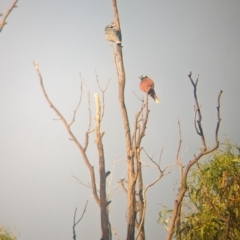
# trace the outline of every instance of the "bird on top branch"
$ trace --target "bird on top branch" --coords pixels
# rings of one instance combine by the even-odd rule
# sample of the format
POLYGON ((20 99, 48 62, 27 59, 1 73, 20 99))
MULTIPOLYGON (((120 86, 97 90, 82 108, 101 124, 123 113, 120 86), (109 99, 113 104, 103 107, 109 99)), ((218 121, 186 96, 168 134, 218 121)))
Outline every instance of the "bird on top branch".
POLYGON ((155 101, 157 103, 159 103, 159 100, 155 92, 154 87, 154 83, 152 79, 145 75, 142 75, 139 77, 141 81, 139 85, 140 89, 141 90, 146 93, 150 95, 155 101))

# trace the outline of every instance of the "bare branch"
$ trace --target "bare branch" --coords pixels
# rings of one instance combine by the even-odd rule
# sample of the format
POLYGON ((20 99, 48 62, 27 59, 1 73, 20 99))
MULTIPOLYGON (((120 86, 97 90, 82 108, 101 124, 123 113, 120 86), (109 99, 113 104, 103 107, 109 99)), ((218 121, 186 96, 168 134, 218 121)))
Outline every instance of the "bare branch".
POLYGON ((158 166, 160 166, 161 161, 162 157, 163 151, 165 148, 167 141, 166 139, 161 149, 160 155, 159 158, 158 166))
POLYGON ((223 91, 222 90, 219 92, 218 99, 217 114, 218 120, 215 133, 215 141, 218 142, 218 133, 221 120, 220 115, 220 99, 223 91))
POLYGON ((105 88, 106 89, 102 89, 99 82, 98 77, 96 70, 95 69, 96 79, 98 86, 102 93, 102 106, 103 110, 102 111, 101 120, 103 119, 105 107, 105 93, 107 89, 110 82, 110 79, 109 79, 107 84, 105 88))
MULTIPOLYGON (((71 126, 75 120, 76 114, 79 107, 81 103, 82 95, 82 87, 83 83, 82 78, 81 79, 80 90, 80 94, 78 103, 73 113, 73 117, 71 122, 69 123, 69 127, 71 127, 71 126)), ((79 76, 81 77, 81 75, 79 76)))
POLYGON ((199 74, 198 76, 195 83, 194 82, 192 78, 192 74, 191 71, 189 75, 188 75, 191 82, 194 88, 194 97, 196 106, 195 113, 195 128, 199 136, 200 134, 202 141, 202 142, 204 149, 205 152, 207 148, 205 139, 202 127, 202 122, 201 124, 202 118, 201 112, 197 96, 197 85, 199 77, 199 74), (196 120, 196 116, 198 116, 198 120, 196 120), (197 127, 196 125, 197 123, 197 127))
POLYGON ((140 136, 141 125, 140 127, 139 122, 142 120, 139 120, 140 117, 143 111, 146 106, 146 103, 142 102, 142 103, 141 107, 139 111, 135 116, 134 127, 134 131, 132 135, 132 142, 134 146, 139 146, 138 143, 137 144, 139 138, 136 136, 140 136))
POLYGON ((89 184, 84 183, 76 177, 74 176, 72 176, 77 182, 86 187, 92 189, 92 186, 88 183, 89 184))
POLYGON ((124 184, 125 179, 120 179, 120 181, 119 181, 124 191, 127 193, 127 190, 124 184))
POLYGON ((2 17, 2 20, 0 22, 0 32, 1 32, 4 26, 5 25, 7 24, 6 20, 9 15, 13 9, 14 8, 18 7, 16 5, 16 4, 18 0, 14 0, 13 2, 6 12, 2 17))
POLYGON ((91 132, 90 130, 91 126, 91 112, 90 97, 90 91, 88 87, 86 86, 87 93, 88 103, 88 110, 89 122, 87 131, 85 133, 85 139, 84 148, 83 146, 84 151, 86 151, 88 146, 89 140, 89 134, 95 130, 94 128, 91 132))
POLYGON ((86 154, 85 150, 79 142, 75 136, 72 132, 66 120, 56 107, 53 104, 49 98, 44 87, 44 86, 41 74, 37 63, 33 62, 33 64, 38 75, 40 81, 40 85, 43 92, 44 96, 46 100, 50 106, 60 119, 63 123, 71 139, 77 146, 82 156, 85 163, 89 170, 90 174, 92 189, 94 198, 98 205, 100 206, 100 200, 97 193, 95 177, 94 168, 90 163, 86 154))
POLYGON ((144 167, 159 168, 154 165, 141 161, 140 161, 144 167))
POLYGON ((199 134, 202 140, 202 144, 203 146, 200 151, 197 155, 194 155, 193 159, 189 161, 184 170, 182 174, 182 180, 180 184, 180 189, 176 199, 175 199, 173 211, 168 233, 166 240, 171 240, 174 233, 174 231, 176 224, 178 224, 177 216, 180 214, 183 197, 187 190, 187 179, 188 173, 190 169, 194 164, 198 162, 199 159, 205 155, 210 153, 214 151, 219 147, 218 134, 221 119, 220 116, 220 99, 222 92, 223 91, 220 91, 218 96, 217 117, 217 125, 215 133, 215 144, 212 148, 207 149, 202 127, 201 123, 202 117, 197 97, 197 89, 198 77, 195 83, 192 79, 192 74, 190 71, 189 77, 192 84, 194 88, 194 95, 196 107, 196 109, 198 117, 197 123, 198 127, 197 134, 199 134))
POLYGON ((117 234, 117 233, 112 225, 111 224, 111 229, 116 239, 116 240, 120 240, 120 239, 117 234))
POLYGON ((148 116, 150 111, 148 108, 148 96, 146 93, 146 102, 144 108, 145 106, 145 115, 143 120, 142 118, 142 128, 137 140, 137 146, 140 146, 142 138, 145 136, 145 132, 148 120, 148 116))
POLYGON ((108 186, 107 198, 109 199, 110 197, 111 196, 119 192, 121 191, 119 189, 118 191, 119 183, 118 183, 114 186, 113 187, 111 186, 112 184, 113 177, 115 166, 117 162, 122 161, 122 159, 118 160, 114 160, 113 165, 111 169, 111 174, 108 181, 107 180, 108 186))
MULTIPOLYGON (((160 165, 159 165, 154 161, 152 157, 151 158, 143 148, 143 150, 147 156, 149 160, 153 163, 158 170, 158 172, 159 172, 157 177, 143 189, 143 195, 142 193, 143 199, 143 207, 141 220, 138 226, 138 232, 136 237, 135 240, 137 240, 140 235, 141 229, 142 226, 145 218, 147 203, 146 193, 148 189, 158 182, 164 175, 164 173, 166 170, 168 168, 174 165, 175 163, 174 161, 172 164, 168 165, 162 170, 161 171, 160 165)), ((161 150, 160 157, 162 154, 163 150, 165 147, 165 145, 163 145, 161 150)))
POLYGON ((143 99, 139 98, 135 92, 133 90, 133 92, 137 99, 143 103, 145 101, 143 99))
POLYGON ((181 162, 180 161, 179 155, 180 153, 182 140, 181 135, 181 127, 179 118, 176 120, 178 121, 179 137, 179 141, 177 151, 176 158, 176 162, 179 168, 180 182, 182 182, 183 174, 183 167, 181 162))
POLYGON ((76 236, 75 227, 82 219, 86 211, 87 206, 88 202, 88 200, 85 205, 84 209, 80 218, 76 223, 76 218, 77 209, 76 207, 74 215, 73 228, 73 239, 76 240, 76 236))
POLYGON ((120 190, 119 188, 119 184, 118 182, 115 186, 111 187, 111 188, 107 196, 108 199, 114 195, 120 192, 122 192, 121 188, 120 190))

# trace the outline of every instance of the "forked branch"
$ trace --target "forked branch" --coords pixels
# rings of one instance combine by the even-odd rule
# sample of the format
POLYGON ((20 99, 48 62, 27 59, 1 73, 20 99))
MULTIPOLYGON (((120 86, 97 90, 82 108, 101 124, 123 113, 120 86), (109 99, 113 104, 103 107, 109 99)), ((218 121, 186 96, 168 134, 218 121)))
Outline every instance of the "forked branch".
POLYGON ((87 206, 88 202, 88 200, 85 205, 84 209, 81 216, 77 221, 76 223, 76 219, 77 207, 75 210, 74 214, 73 229, 73 240, 76 240, 76 233, 75 228, 77 224, 81 221, 86 211, 87 206))
POLYGON ((95 71, 96 76, 96 80, 99 88, 102 93, 102 109, 101 120, 103 119, 105 108, 105 93, 108 88, 110 81, 110 79, 109 79, 105 88, 103 90, 102 87, 100 85, 98 78, 97 72, 95 71))
POLYGON ((203 132, 203 130, 201 122, 202 118, 201 111, 199 106, 199 102, 197 96, 197 87, 198 81, 198 77, 195 83, 192 79, 192 74, 190 71, 189 77, 194 89, 194 97, 196 106, 196 110, 195 114, 197 114, 197 118, 198 118, 195 122, 195 126, 197 134, 200 135, 202 142, 202 147, 200 151, 197 155, 194 155, 193 159, 189 161, 184 170, 182 174, 182 179, 180 179, 180 187, 179 192, 176 199, 175 199, 173 211, 168 233, 166 240, 171 240, 173 235, 175 231, 177 231, 176 227, 177 223, 177 216, 180 214, 181 206, 183 199, 185 192, 186 194, 187 188, 187 179, 188 173, 190 169, 201 157, 214 151, 219 147, 218 133, 221 120, 220 115, 220 99, 222 92, 221 90, 218 95, 217 106, 217 124, 215 132, 215 145, 212 147, 208 149, 206 143, 203 132))
MULTIPOLYGON (((145 218, 147 203, 146 193, 148 189, 154 185, 165 175, 166 175, 166 170, 173 166, 176 163, 174 162, 166 166, 162 169, 161 169, 160 165, 153 160, 153 158, 148 155, 144 149, 143 149, 149 160, 152 162, 154 168, 155 167, 158 171, 158 176, 150 183, 145 187, 143 189, 143 195, 142 193, 143 199, 143 206, 141 219, 140 223, 138 227, 138 232, 136 236, 135 240, 137 240, 140 235, 142 226, 145 219, 145 218)), ((162 147, 160 155, 159 162, 160 164, 162 155, 165 145, 165 143, 162 147)))
POLYGON ((37 63, 33 62, 35 69, 38 75, 40 81, 40 85, 43 93, 46 100, 50 106, 60 119, 63 123, 69 135, 71 140, 76 144, 82 156, 85 163, 88 168, 90 173, 91 183, 92 190, 94 198, 98 205, 100 206, 100 200, 97 193, 95 177, 94 168, 90 163, 86 153, 86 149, 82 147, 82 146, 77 139, 71 130, 71 126, 68 124, 66 120, 56 107, 53 104, 47 94, 44 86, 42 76, 41 74, 37 63))
POLYGON ((75 122, 76 114, 78 110, 81 103, 82 97, 82 90, 83 82, 81 77, 80 92, 80 94, 78 103, 73 113, 72 121, 69 123, 69 127, 71 127, 71 125, 75 122))
POLYGON ((197 95, 197 86, 199 78, 199 74, 195 82, 194 82, 192 78, 192 74, 191 71, 189 75, 188 75, 191 82, 194 88, 194 92, 195 106, 195 120, 194 125, 195 123, 195 127, 197 134, 201 136, 202 142, 205 151, 207 149, 204 135, 202 127, 202 116, 198 100, 197 95), (198 117, 197 121, 196 118, 196 117, 198 117))

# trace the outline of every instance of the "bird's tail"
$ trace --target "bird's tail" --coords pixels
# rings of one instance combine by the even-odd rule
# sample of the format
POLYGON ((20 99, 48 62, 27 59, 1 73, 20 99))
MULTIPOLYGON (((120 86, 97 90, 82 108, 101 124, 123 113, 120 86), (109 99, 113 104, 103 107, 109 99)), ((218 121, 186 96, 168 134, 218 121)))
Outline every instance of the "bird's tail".
POLYGON ((154 99, 156 103, 159 103, 160 102, 156 95, 155 95, 154 99))
POLYGON ((150 88, 152 89, 149 89, 148 94, 153 98, 156 103, 159 103, 160 102, 156 94, 155 93, 154 89, 150 88))

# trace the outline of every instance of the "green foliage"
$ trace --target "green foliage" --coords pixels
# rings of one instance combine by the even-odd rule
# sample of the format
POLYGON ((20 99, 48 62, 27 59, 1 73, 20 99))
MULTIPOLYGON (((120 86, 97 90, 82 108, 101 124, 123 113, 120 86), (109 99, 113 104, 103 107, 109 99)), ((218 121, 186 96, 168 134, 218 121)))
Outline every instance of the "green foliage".
POLYGON ((2 225, 0 225, 0 240, 14 240, 18 239, 16 237, 9 229, 2 225))
POLYGON ((168 210, 166 206, 163 206, 161 211, 159 213, 158 223, 161 223, 168 231, 168 224, 170 217, 171 212, 172 214, 172 210, 168 210))
POLYGON ((227 239, 235 240, 240 239, 240 161, 239 148, 228 143, 223 145, 224 146, 223 150, 216 151, 211 157, 211 159, 201 164, 197 164, 191 171, 188 178, 188 202, 183 205, 180 229, 176 235, 179 237, 181 236, 181 240, 204 240, 227 239))

